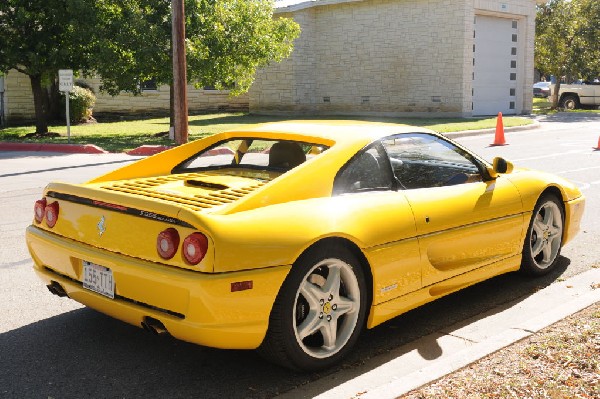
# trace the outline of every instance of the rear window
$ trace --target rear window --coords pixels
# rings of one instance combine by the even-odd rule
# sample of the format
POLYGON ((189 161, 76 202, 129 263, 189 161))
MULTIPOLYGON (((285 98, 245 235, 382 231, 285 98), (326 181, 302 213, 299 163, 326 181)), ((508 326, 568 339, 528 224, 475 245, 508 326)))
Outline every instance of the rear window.
POLYGON ((328 147, 312 143, 284 140, 270 140, 250 138, 237 138, 223 141, 195 155, 176 167, 173 172, 179 173, 197 170, 204 170, 230 168, 242 168, 268 170, 279 172, 285 172, 324 152, 328 147))

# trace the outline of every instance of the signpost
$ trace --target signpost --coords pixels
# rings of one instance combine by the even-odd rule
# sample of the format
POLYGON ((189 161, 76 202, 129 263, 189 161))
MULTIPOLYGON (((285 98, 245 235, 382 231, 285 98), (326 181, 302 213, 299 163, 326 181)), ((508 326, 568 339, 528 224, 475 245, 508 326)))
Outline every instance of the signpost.
POLYGON ((70 118, 69 101, 70 93, 73 89, 73 71, 70 69, 60 69, 59 72, 59 91, 65 92, 66 100, 66 114, 67 130, 68 142, 70 145, 70 118))

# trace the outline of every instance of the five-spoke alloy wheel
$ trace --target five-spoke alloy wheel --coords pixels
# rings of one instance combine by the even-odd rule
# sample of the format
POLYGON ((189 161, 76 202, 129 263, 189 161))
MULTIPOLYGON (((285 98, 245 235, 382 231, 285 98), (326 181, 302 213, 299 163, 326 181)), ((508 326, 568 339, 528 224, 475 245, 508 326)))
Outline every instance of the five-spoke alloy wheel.
POLYGON ((267 336, 258 351, 270 360, 288 367, 304 370, 316 370, 328 367, 340 360, 354 344, 365 323, 367 303, 367 294, 363 272, 358 261, 351 252, 338 245, 309 250, 293 267, 281 290, 272 311, 267 336))
POLYGON ((529 274, 538 275, 542 275, 548 273, 555 265, 559 256, 562 244, 564 220, 564 213, 562 205, 556 196, 547 194, 541 197, 535 207, 525 241, 523 252, 523 258, 521 270, 529 274))

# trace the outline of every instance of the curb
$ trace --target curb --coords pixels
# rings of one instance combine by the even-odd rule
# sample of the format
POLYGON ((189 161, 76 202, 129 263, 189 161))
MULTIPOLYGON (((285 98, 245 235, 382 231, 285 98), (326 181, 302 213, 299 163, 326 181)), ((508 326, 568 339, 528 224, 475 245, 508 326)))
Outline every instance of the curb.
POLYGON ((372 367, 366 364, 368 371, 356 375, 356 370, 342 370, 326 377, 282 394, 277 398, 284 399, 310 398, 327 399, 352 398, 371 399, 394 399, 477 361, 484 357, 532 335, 549 326, 600 301, 600 288, 594 289, 595 284, 600 283, 600 269, 592 269, 563 281, 557 282, 525 298, 521 298, 508 308, 499 312, 493 309, 472 319, 463 321, 398 348, 386 355, 384 359, 373 360, 372 367), (425 351, 433 345, 437 345, 441 355, 434 359, 427 359, 420 354, 419 349, 425 351))
POLYGON ((125 152, 129 155, 140 156, 146 156, 153 155, 172 148, 174 148, 170 146, 152 145, 143 145, 132 150, 125 152))
POLYGON ((0 151, 30 151, 37 152, 41 151, 50 152, 75 153, 92 154, 104 154, 109 152, 97 146, 90 144, 78 145, 80 144, 64 144, 42 143, 22 143, 0 142, 0 151))
MULTIPOLYGON (((495 134, 496 128, 488 128, 490 129, 470 130, 453 132, 443 133, 442 134, 447 137, 452 138, 458 138, 474 136, 489 134, 495 134)), ((537 120, 533 120, 533 123, 528 125, 504 128, 504 132, 512 133, 515 132, 526 131, 536 129, 541 127, 541 123, 537 120)))

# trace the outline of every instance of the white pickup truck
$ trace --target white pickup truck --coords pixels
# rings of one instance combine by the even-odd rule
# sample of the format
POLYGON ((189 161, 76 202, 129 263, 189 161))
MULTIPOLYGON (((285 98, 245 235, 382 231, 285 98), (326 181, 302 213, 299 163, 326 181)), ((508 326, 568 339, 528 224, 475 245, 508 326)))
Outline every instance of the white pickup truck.
MULTIPOLYGON (((559 98, 558 105, 566 109, 575 109, 580 108, 583 106, 600 106, 600 84, 595 83, 593 84, 561 84, 559 90, 559 98)), ((552 87, 552 93, 555 93, 555 84, 552 87)))

